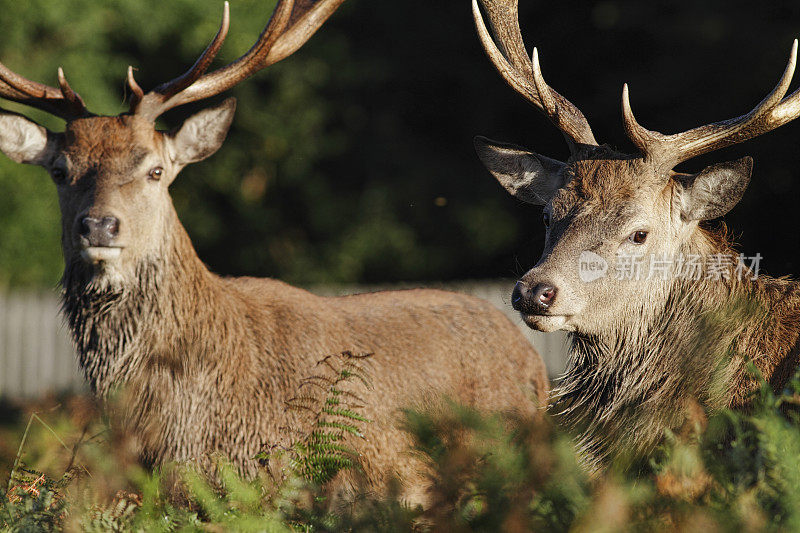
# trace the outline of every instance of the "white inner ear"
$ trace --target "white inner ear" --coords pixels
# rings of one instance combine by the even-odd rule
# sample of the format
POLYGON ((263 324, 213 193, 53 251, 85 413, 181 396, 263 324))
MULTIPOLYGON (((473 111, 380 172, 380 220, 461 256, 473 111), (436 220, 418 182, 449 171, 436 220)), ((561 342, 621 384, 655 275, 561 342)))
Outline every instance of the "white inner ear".
POLYGON ((179 131, 174 140, 174 147, 172 151, 179 163, 190 163, 202 158, 203 153, 207 151, 207 146, 211 144, 212 137, 209 133, 208 123, 204 121, 194 120, 190 118, 179 131))
POLYGON ((484 165, 507 191, 520 200, 537 205, 544 205, 552 196, 559 187, 563 185, 563 177, 561 173, 564 163, 536 154, 523 148, 508 144, 499 143, 478 135, 474 140, 476 152, 484 165))
POLYGON ((516 189, 525 189, 528 194, 534 196, 543 204, 547 203, 552 194, 558 187, 556 186, 546 187, 542 187, 548 180, 552 180, 552 177, 548 175, 546 170, 536 158, 529 156, 522 158, 523 162, 522 167, 522 178, 515 183, 516 189))
POLYGON ((562 184, 557 171, 546 168, 537 157, 528 153, 519 153, 507 154, 499 152, 503 157, 498 159, 502 164, 491 169, 494 175, 504 188, 517 198, 530 203, 541 205, 547 203, 554 193, 562 184))
POLYGON ((228 99, 219 106, 201 111, 186 120, 178 132, 171 137, 170 155, 177 164, 184 165, 202 160, 208 157, 218 150, 224 141, 233 118, 235 107, 235 99, 228 99))
POLYGON ((47 159, 49 153, 48 146, 48 133, 46 129, 20 116, 2 114, 0 118, 0 150, 15 162, 33 164, 43 164, 47 159))

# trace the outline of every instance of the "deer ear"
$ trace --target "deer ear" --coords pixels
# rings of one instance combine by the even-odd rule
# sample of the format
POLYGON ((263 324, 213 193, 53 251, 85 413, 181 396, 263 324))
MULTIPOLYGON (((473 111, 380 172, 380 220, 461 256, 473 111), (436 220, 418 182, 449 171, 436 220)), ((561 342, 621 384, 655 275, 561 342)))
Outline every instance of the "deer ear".
POLYGON ((723 216, 733 208, 741 199, 750 180, 753 162, 752 157, 745 157, 738 160, 709 166, 696 175, 687 176, 679 181, 682 188, 681 195, 681 215, 684 220, 709 220, 723 216))
POLYGON ((180 165, 185 165, 203 160, 216 152, 224 142, 233 119, 236 106, 236 98, 228 98, 218 106, 206 109, 188 118, 177 132, 167 136, 173 160, 180 165))
POLYGON ((508 192, 513 196, 524 202, 536 205, 544 205, 550 200, 557 190, 565 184, 565 180, 561 171, 565 165, 561 162, 536 154, 514 145, 496 142, 480 136, 474 138, 474 145, 479 157, 485 166, 508 192))
POLYGON ((53 143, 55 136, 45 128, 18 114, 0 111, 0 150, 15 162, 30 164, 43 165, 50 161, 53 151, 53 143))

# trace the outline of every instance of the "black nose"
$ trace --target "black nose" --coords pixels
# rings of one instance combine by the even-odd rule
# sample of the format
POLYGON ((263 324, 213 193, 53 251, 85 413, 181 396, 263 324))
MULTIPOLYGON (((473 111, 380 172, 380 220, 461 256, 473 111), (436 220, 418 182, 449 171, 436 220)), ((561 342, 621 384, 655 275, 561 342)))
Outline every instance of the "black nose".
POLYGON ((511 295, 512 301, 512 306, 515 310, 519 311, 523 311, 526 302, 530 297, 530 289, 528 285, 522 281, 518 281, 515 285, 511 295))
POLYGON ((544 313, 553 303, 555 299, 557 291, 553 284, 547 282, 539 283, 532 288, 525 281, 518 281, 513 290, 512 295, 512 305, 515 310, 527 313, 544 313))
POLYGON ((87 216, 81 219, 80 226, 80 234, 87 242, 90 247, 99 247, 110 246, 119 233, 119 220, 115 217, 108 216, 101 219, 87 216))

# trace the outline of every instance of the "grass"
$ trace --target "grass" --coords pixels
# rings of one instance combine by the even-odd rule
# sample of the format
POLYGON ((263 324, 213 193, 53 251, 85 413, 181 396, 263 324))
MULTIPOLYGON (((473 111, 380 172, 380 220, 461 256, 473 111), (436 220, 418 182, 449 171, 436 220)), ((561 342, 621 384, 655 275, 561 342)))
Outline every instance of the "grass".
POLYGON ((700 409, 680 433, 670 434, 657 452, 624 469, 615 465, 592 477, 582 469, 570 436, 544 417, 537 420, 477 410, 453 403, 434 412, 408 411, 403 415, 405 429, 413 437, 413 452, 427 465, 430 483, 429 504, 424 508, 405 505, 395 484, 380 496, 354 496, 348 505, 331 507, 323 484, 342 469, 357 469, 357 450, 343 448, 336 435, 358 433, 367 421, 355 410, 341 408, 340 380, 356 379, 359 372, 338 367, 340 372, 313 385, 295 400, 314 412, 317 423, 290 448, 266 451, 263 458, 273 463, 255 480, 242 480, 222 458, 218 459, 220 483, 211 483, 191 468, 172 465, 153 471, 144 471, 125 452, 124 440, 113 433, 89 400, 72 399, 49 411, 41 406, 1 430, 4 439, 13 439, 16 445, 2 447, 1 464, 7 468, 8 484, 0 496, 0 531, 620 531, 800 531, 800 379, 795 378, 779 396, 763 385, 749 413, 724 410, 709 416, 700 409), (177 501, 166 488, 177 482, 182 487, 183 501, 177 501))

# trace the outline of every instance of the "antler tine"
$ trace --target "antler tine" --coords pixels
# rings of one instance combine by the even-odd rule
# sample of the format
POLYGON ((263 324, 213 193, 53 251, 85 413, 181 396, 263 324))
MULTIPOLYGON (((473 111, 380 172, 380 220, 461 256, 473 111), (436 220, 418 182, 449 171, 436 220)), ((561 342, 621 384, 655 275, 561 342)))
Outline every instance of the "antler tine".
POLYGON ((49 113, 67 120, 83 117, 91 115, 80 96, 70 87, 61 68, 58 69, 58 75, 59 89, 29 80, 12 71, 2 63, 0 63, 0 97, 43 110, 49 113))
POLYGON ((0 79, 7 85, 22 94, 32 98, 44 98, 55 99, 63 96, 60 90, 40 83, 29 80, 19 75, 11 70, 2 63, 0 63, 0 79))
POLYGON ((622 99, 622 105, 623 123, 626 133, 629 138, 645 157, 653 158, 650 153, 651 147, 656 146, 663 142, 665 136, 659 133, 648 130, 640 125, 636 119, 632 111, 629 96, 629 89, 627 83, 623 84, 622 99))
POLYGON ((302 19, 292 24, 278 39, 272 47, 264 61, 264 67, 274 64, 286 58, 298 50, 346 0, 324 0, 314 3, 316 0, 300 0, 300 3, 312 3, 314 7, 294 10, 303 12, 302 19))
POLYGON ((531 67, 519 24, 518 9, 518 4, 517 0, 506 1, 480 0, 489 17, 490 23, 495 38, 490 37, 490 32, 486 29, 480 9, 475 0, 473 0, 473 15, 477 25, 483 27, 483 32, 494 45, 495 41, 502 51, 502 56, 510 61, 511 65, 528 80, 532 74, 531 67))
POLYGON ((142 89, 136 81, 133 74, 133 67, 129 64, 127 72, 127 79, 126 77, 127 84, 130 89, 132 93, 131 98, 131 109, 134 110, 137 108, 143 97, 144 93, 142 89))
POLYGON ((152 121, 165 111, 180 104, 171 105, 170 99, 190 86, 205 74, 221 48, 227 36, 230 24, 230 8, 228 0, 223 3, 223 13, 220 26, 215 36, 200 56, 190 68, 180 76, 160 85, 145 95, 133 76, 132 67, 128 69, 127 82, 133 93, 130 110, 133 114, 141 114, 152 121))
POLYGON ((790 53, 787 65, 779 81, 773 90, 748 113, 739 117, 702 126, 678 134, 666 135, 648 130, 639 125, 634 117, 630 107, 627 84, 623 88, 623 117, 626 133, 647 159, 661 166, 671 168, 680 163, 700 155, 739 143, 772 130, 800 116, 800 91, 796 91, 790 97, 783 99, 790 85, 796 64, 799 41, 795 40, 790 53))
POLYGON ((488 57, 498 71, 510 86, 546 115, 554 125, 562 131, 573 153, 577 150, 577 145, 598 145, 586 118, 577 107, 547 85, 542 75, 538 60, 538 51, 534 48, 532 58, 528 58, 519 26, 517 0, 485 0, 481 1, 488 14, 495 38, 486 26, 477 0, 472 0, 473 16, 479 38, 488 57))
POLYGON ((204 77, 186 91, 180 95, 182 101, 178 104, 205 98, 218 94, 226 89, 234 86, 259 70, 265 67, 264 60, 274 44, 284 31, 289 23, 294 6, 295 0, 280 0, 268 22, 255 44, 242 56, 232 63, 204 77))
POLYGON ((532 73, 534 84, 544 111, 553 123, 561 130, 565 132, 569 131, 570 125, 563 120, 565 117, 560 113, 558 104, 553 96, 552 91, 545 81, 542 74, 538 56, 538 49, 534 47, 532 55, 532 73))
POLYGON ((228 9, 227 2, 220 32, 195 65, 182 77, 162 85, 145 95, 133 111, 152 120, 169 109, 194 101, 211 97, 236 85, 256 72, 286 57, 298 49, 345 0, 280 0, 262 33, 249 51, 229 65, 208 74, 204 73, 217 51, 228 27, 228 9))
POLYGON ((62 67, 59 67, 57 71, 57 78, 62 96, 67 100, 74 109, 77 115, 80 115, 86 108, 86 107, 81 97, 72 89, 67 80, 62 67))
POLYGON ((771 123, 776 124, 776 127, 787 123, 800 116, 800 88, 798 88, 789 96, 782 100, 780 104, 776 106, 771 110, 769 119, 771 123))
POLYGON ((503 53, 498 48, 495 42, 486 26, 478 5, 477 0, 472 1, 473 15, 477 32, 485 52, 492 63, 504 79, 514 90, 522 95, 537 107, 541 107, 538 94, 525 77, 510 64, 503 53))
MULTIPOLYGON (((230 26, 230 11, 229 2, 226 0, 223 5, 223 14, 219 29, 212 41, 192 66, 182 75, 155 88, 148 96, 152 95, 149 101, 140 93, 141 89, 135 80, 131 68, 128 72, 128 84, 134 95, 131 104, 131 113, 135 113, 140 109, 140 105, 145 104, 144 115, 147 111, 159 113, 159 108, 168 102, 170 98, 184 90, 200 78, 208 69, 224 43, 230 26)), ((158 115, 151 117, 155 119, 158 115)))

